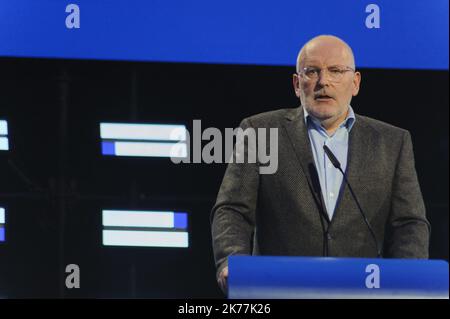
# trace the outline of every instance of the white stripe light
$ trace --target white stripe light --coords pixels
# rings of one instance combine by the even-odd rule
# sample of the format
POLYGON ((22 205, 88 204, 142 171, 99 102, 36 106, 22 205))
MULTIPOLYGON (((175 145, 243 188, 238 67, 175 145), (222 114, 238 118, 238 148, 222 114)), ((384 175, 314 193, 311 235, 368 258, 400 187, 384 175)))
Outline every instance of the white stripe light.
POLYGON ((103 245, 110 246, 126 246, 149 247, 175 247, 184 248, 188 247, 188 232, 174 232, 152 231, 141 231, 119 230, 103 230, 103 245))

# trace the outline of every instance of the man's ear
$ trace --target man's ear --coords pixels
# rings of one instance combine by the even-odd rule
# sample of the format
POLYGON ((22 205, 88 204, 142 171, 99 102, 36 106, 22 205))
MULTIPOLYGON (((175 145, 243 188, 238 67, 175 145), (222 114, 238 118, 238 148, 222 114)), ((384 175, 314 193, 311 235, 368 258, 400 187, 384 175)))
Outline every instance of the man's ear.
POLYGON ((300 98, 300 80, 298 76, 298 74, 293 74, 293 85, 295 93, 298 98, 300 98))
POLYGON ((352 95, 355 96, 358 94, 360 88, 361 78, 361 73, 358 71, 356 71, 354 75, 353 82, 353 90, 352 95))

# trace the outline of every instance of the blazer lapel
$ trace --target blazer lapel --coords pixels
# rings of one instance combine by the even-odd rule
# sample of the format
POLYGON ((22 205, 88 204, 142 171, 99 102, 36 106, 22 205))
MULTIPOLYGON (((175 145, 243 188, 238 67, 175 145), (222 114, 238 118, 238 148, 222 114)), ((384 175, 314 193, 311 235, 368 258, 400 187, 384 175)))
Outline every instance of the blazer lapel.
POLYGON ((300 106, 287 116, 284 126, 297 158, 302 170, 306 177, 311 191, 320 211, 322 215, 329 224, 330 222, 323 199, 318 176, 313 157, 309 138, 306 125, 304 119, 303 107, 300 106))
MULTIPOLYGON (((360 190, 361 180, 360 182, 361 174, 367 173, 367 165, 371 165, 371 160, 375 154, 371 154, 369 145, 375 142, 372 130, 368 129, 362 119, 356 116, 356 120, 352 129, 350 132, 349 137, 348 158, 346 170, 346 174, 348 181, 351 185, 363 209, 364 209, 364 199, 362 195, 364 195, 357 191, 360 190)), ((339 199, 337 203, 332 221, 333 225, 336 219, 342 222, 350 218, 349 212, 355 210, 356 205, 355 201, 350 192, 347 185, 344 180, 343 183, 339 199)))

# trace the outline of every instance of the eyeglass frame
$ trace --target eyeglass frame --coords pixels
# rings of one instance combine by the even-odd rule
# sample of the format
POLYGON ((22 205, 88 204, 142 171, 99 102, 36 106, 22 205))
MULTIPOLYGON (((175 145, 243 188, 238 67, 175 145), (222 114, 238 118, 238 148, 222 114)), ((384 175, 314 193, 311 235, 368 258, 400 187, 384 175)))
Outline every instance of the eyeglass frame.
MULTIPOLYGON (((334 82, 340 82, 347 71, 348 72, 354 72, 355 74, 356 70, 355 69, 348 66, 340 66, 336 65, 334 66, 330 66, 326 68, 327 71, 330 76, 330 80, 334 82), (334 80, 331 71, 330 73, 330 68, 335 68, 339 69, 341 68, 344 70, 340 70, 338 74, 342 77, 338 79, 334 78, 334 80)), ((296 72, 297 74, 301 76, 303 75, 304 76, 306 80, 312 81, 313 80, 317 80, 323 69, 318 67, 303 67, 300 72, 296 72), (318 70, 317 74, 317 78, 311 78, 306 75, 305 72, 308 69, 313 69, 318 70)))

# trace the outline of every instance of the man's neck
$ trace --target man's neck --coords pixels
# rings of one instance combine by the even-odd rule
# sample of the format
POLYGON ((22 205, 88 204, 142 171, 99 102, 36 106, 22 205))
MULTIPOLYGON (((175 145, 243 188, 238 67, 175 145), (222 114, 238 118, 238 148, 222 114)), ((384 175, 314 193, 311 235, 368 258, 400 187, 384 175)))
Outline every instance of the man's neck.
POLYGON ((336 131, 338 129, 342 122, 344 122, 349 112, 348 108, 344 113, 337 118, 332 118, 321 121, 321 125, 326 131, 328 135, 328 136, 332 136, 336 131))

